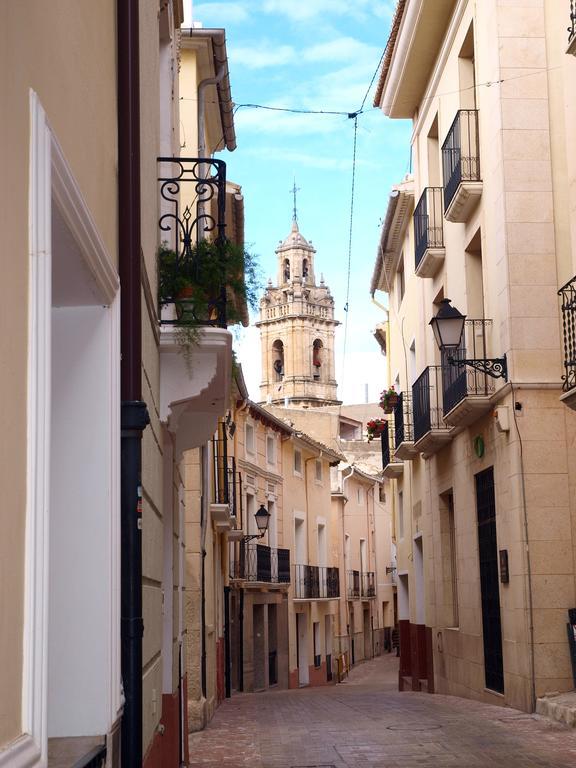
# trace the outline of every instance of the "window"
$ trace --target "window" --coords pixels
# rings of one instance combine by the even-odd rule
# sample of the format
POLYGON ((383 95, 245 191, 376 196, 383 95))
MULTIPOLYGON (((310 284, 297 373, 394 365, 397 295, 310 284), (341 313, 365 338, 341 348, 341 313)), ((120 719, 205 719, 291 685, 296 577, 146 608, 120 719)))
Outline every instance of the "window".
POLYGON ((313 637, 314 659, 314 665, 317 669, 321 667, 320 638, 320 622, 313 622, 313 637))
POLYGON ((367 548, 366 539, 360 539, 360 571, 363 573, 367 571, 367 548))
POLYGON ((318 565, 324 568, 327 564, 327 546, 326 527, 324 523, 318 523, 317 528, 318 561, 318 565))
POLYGON ((398 535, 400 540, 404 538, 404 517, 403 496, 403 492, 399 490, 398 495, 398 535))
POLYGON ((270 464, 275 464, 276 462, 275 450, 276 446, 276 442, 274 436, 267 436, 266 441, 266 452, 267 462, 270 464))
POLYGON ((321 339, 316 339, 313 343, 313 352, 312 356, 313 370, 313 379, 319 381, 321 377, 321 373, 323 352, 323 345, 321 339))
POLYGON ((363 502, 363 489, 360 485, 357 489, 357 500, 358 504, 362 504, 363 502))
POLYGON ((255 453, 255 436, 254 427, 251 423, 247 422, 245 426, 245 447, 247 452, 253 454, 255 453))
POLYGON ((396 290, 398 302, 398 307, 399 309, 404 296, 405 290, 405 276, 404 259, 403 254, 400 259, 397 271, 396 278, 396 290))
POLYGON ((300 450, 294 448, 294 473, 300 475, 302 474, 302 455, 300 450))
POLYGON ((272 346, 272 365, 274 373, 274 377, 275 381, 282 381, 284 374, 284 346, 282 340, 276 340, 272 346))
POLYGON ((453 495, 451 491, 440 496, 440 525, 442 569, 442 589, 444 608, 444 621, 446 627, 459 627, 457 566, 457 556, 455 523, 453 495))
POLYGON ((317 459, 315 463, 315 478, 317 482, 322 482, 323 473, 322 472, 322 461, 318 459, 317 459))

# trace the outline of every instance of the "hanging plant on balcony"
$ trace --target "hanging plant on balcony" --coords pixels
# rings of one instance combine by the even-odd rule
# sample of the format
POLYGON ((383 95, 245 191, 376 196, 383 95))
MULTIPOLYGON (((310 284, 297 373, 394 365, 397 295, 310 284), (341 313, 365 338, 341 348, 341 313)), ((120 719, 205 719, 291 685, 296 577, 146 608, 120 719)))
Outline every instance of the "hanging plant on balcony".
POLYGON ((256 311, 261 283, 257 258, 242 247, 226 239, 213 241, 204 239, 192 245, 185 245, 183 253, 177 253, 164 242, 158 249, 158 300, 163 322, 174 326, 185 357, 189 358, 192 346, 197 343, 200 329, 207 326, 226 327, 246 319, 246 307, 256 311))
POLYGON ((382 434, 384 430, 385 426, 387 422, 386 420, 377 418, 378 419, 373 419, 367 422, 367 433, 369 442, 375 438, 379 438, 382 434))
POLYGON ((386 414, 391 414, 398 402, 399 396, 392 385, 388 390, 384 390, 381 394, 380 399, 380 405, 383 409, 386 414))

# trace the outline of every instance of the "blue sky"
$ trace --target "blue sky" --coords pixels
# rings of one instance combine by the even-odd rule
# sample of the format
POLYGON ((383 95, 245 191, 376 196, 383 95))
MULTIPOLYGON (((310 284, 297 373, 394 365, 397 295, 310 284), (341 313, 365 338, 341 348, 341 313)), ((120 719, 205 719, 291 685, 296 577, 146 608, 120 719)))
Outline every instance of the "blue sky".
MULTIPOLYGON (((336 316, 343 324, 337 333, 336 364, 340 398, 347 402, 363 402, 366 382, 372 402, 385 385, 385 362, 371 333, 375 325, 384 318, 382 311, 370 303, 369 286, 390 188, 409 171, 409 121, 391 121, 372 108, 374 85, 358 120, 357 153, 348 326, 345 358, 343 352, 350 215, 354 121, 344 116, 295 114, 240 107, 235 116, 238 149, 218 155, 228 163, 228 178, 242 185, 245 201, 247 248, 259 256, 265 279, 276 276, 275 246, 290 232, 292 209, 291 187, 297 179, 299 231, 316 247, 316 275, 322 272, 334 295, 336 316)), ((247 0, 239 2, 207 2, 193 4, 193 18, 205 27, 225 27, 232 93, 234 104, 257 104, 287 108, 352 112, 359 109, 386 43, 396 0, 247 0)), ((260 356, 257 330, 253 328, 243 331, 234 343, 253 399, 259 400, 260 356)))

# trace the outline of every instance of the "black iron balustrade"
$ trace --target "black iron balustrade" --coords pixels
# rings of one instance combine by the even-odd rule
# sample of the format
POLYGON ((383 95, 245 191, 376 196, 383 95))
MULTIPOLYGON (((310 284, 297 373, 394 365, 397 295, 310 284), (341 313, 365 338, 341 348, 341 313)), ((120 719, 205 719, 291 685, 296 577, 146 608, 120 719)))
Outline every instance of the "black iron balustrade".
POLYGON ((317 566, 301 564, 295 564, 294 595, 296 599, 330 599, 339 597, 339 569, 335 567, 317 566))
POLYGON ((443 352, 444 362, 442 369, 443 391, 443 415, 447 414, 467 396, 490 396, 495 390, 494 380, 486 372, 467 366, 450 363, 448 357, 455 361, 468 359, 487 360, 487 341, 486 336, 487 328, 492 325, 492 320, 480 319, 466 319, 460 348, 443 352))
POLYGON ((360 596, 361 586, 360 571, 356 570, 351 570, 347 572, 347 594, 348 598, 359 598, 360 596))
POLYGON ((567 29, 568 33, 568 43, 570 44, 576 35, 576 4, 575 0, 570 0, 570 25, 567 29))
POLYGON ((394 427, 395 449, 405 442, 412 442, 413 438, 412 417, 412 411, 411 396, 409 392, 399 392, 398 400, 393 411, 394 421, 394 427))
POLYGON ((442 401, 442 366, 428 366, 414 383, 412 387, 413 425, 415 443, 428 432, 433 429, 444 429, 442 401))
POLYGON ((458 111, 442 146, 442 154, 444 189, 444 209, 448 210, 461 182, 481 181, 478 121, 478 110, 461 110, 458 111))
POLYGON ((213 438, 213 499, 216 504, 230 504, 230 514, 238 518, 241 524, 242 511, 241 474, 236 471, 236 458, 227 456, 227 438, 213 438))
POLYGON ((362 597, 366 597, 371 598, 376 596, 375 576, 375 572, 363 572, 361 575, 361 583, 362 597))
POLYGON ((563 362, 564 370, 562 387, 564 391, 568 391, 576 387, 576 277, 574 277, 559 290, 558 294, 561 298, 562 323, 563 337, 564 358, 563 362))
POLYGON ((383 469, 384 469, 390 464, 392 459, 391 440, 391 435, 389 429, 389 422, 385 422, 381 436, 382 465, 383 469))
POLYGON ((444 248, 443 229, 443 215, 444 211, 443 200, 443 189, 439 187, 426 187, 423 192, 413 214, 415 245, 415 266, 418 267, 425 253, 429 249, 444 248))
POLYGON ((225 235, 226 163, 214 158, 182 158, 160 157, 158 161, 161 208, 159 223, 162 245, 159 251, 160 273, 167 276, 166 280, 176 295, 162 295, 160 303, 162 323, 178 326, 184 324, 190 325, 226 327, 226 239, 225 235), (175 315, 169 318, 161 309, 167 305, 175 305, 175 315), (180 199, 185 189, 194 203, 183 206, 180 199), (205 252, 197 246, 208 239, 213 247, 205 252), (202 293, 202 301, 194 299, 194 286, 200 283, 198 294, 202 293), (207 272, 210 278, 210 293, 205 296, 207 272), (177 289, 184 284, 192 287, 188 292, 177 289))
POLYGON ((252 542, 240 542, 239 549, 239 557, 235 559, 236 551, 232 543, 232 557, 230 565, 230 571, 232 578, 253 582, 274 583, 290 583, 290 551, 286 549, 279 549, 252 542))

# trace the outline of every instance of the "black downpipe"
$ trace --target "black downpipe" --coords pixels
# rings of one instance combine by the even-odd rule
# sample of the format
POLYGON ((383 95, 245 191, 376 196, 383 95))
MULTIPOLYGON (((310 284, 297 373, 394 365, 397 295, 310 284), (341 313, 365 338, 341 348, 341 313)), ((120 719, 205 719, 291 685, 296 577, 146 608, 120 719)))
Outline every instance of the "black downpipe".
POLYGON ((230 586, 224 586, 224 634, 225 668, 225 698, 231 698, 231 658, 230 635, 230 586))
POLYGON ((142 493, 141 489, 142 433, 149 421, 146 405, 142 400, 141 383, 141 234, 139 32, 139 0, 117 0, 118 182, 119 269, 121 292, 121 611, 121 669, 125 700, 121 729, 121 760, 123 768, 142 768, 142 644, 143 630, 142 607, 142 493))
POLYGON ((244 646, 243 648, 244 640, 244 590, 240 587, 239 594, 239 631, 238 633, 239 637, 238 660, 238 688, 239 692, 244 692, 244 646))
POLYGON ((206 551, 203 547, 202 552, 201 586, 202 593, 201 604, 201 621, 202 625, 201 638, 202 645, 201 654, 201 681, 203 698, 206 698, 207 692, 207 673, 206 650, 206 607, 205 584, 205 567, 206 551))

